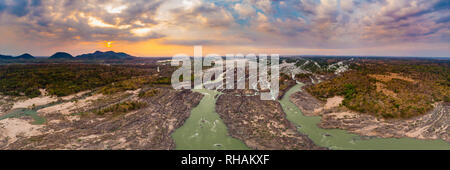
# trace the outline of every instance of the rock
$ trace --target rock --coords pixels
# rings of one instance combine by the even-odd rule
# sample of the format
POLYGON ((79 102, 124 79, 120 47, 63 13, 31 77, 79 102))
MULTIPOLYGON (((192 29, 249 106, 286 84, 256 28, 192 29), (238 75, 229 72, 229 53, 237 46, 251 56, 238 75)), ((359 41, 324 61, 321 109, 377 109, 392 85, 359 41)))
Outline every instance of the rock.
MULTIPOLYGON (((52 149, 88 149, 93 150, 116 149, 163 150, 174 149, 175 145, 171 135, 177 128, 181 127, 189 116, 192 108, 199 104, 203 94, 191 92, 190 90, 178 91, 166 88, 157 89, 162 93, 147 99, 142 99, 141 102, 146 102, 147 106, 139 110, 133 111, 119 115, 107 114, 103 115, 89 114, 73 119, 74 115, 65 115, 58 113, 47 113, 43 116, 50 122, 55 122, 47 125, 42 135, 34 136, 32 140, 25 138, 16 141, 8 146, 0 146, 0 149, 41 149, 45 150, 52 149)), ((121 95, 116 101, 135 100, 134 96, 121 95)), ((102 104, 97 101, 85 107, 95 110, 102 104)), ((105 98, 115 98, 112 96, 105 96, 105 98)), ((111 105, 115 102, 107 101, 111 105)))
POLYGON ((315 149, 325 149, 315 145, 308 137, 299 133, 295 125, 286 119, 286 115, 283 111, 279 102, 277 101, 268 101, 260 100, 260 96, 237 96, 233 94, 222 94, 219 98, 216 104, 216 110, 228 128, 231 136, 241 140, 250 148, 261 150, 295 150, 300 149, 304 150, 315 149))

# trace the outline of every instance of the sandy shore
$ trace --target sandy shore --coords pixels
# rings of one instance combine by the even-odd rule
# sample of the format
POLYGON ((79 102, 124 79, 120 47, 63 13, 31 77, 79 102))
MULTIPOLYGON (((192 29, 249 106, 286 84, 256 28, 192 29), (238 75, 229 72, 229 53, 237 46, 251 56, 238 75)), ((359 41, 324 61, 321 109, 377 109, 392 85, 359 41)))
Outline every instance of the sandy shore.
POLYGON ((46 96, 40 96, 42 97, 38 97, 25 100, 19 101, 15 103, 14 104, 12 108, 12 109, 25 108, 29 108, 33 106, 37 106, 44 105, 54 102, 56 102, 58 99, 56 97, 46 96))
MULTIPOLYGON (((64 115, 68 115, 72 113, 73 111, 74 110, 82 108, 88 106, 94 101, 104 96, 101 94, 95 94, 97 95, 90 96, 80 100, 76 101, 72 101, 59 104, 49 107, 41 109, 38 112, 44 115, 51 113, 59 112, 60 113, 64 115)), ((72 99, 75 97, 71 97, 72 99)))
POLYGON ((11 119, 6 119, 0 120, 0 146, 9 144, 15 142, 18 138, 23 137, 25 138, 42 134, 43 133, 39 130, 45 126, 41 125, 33 125, 28 122, 28 121, 21 119, 13 118, 9 118, 11 119))

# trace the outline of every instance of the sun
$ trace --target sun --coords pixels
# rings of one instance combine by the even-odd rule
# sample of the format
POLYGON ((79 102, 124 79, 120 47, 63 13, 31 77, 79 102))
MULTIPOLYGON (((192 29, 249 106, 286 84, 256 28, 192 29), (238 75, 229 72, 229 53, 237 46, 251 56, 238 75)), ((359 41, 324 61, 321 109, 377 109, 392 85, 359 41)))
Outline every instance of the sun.
POLYGON ((112 41, 105 41, 105 45, 107 48, 111 48, 113 43, 112 41))

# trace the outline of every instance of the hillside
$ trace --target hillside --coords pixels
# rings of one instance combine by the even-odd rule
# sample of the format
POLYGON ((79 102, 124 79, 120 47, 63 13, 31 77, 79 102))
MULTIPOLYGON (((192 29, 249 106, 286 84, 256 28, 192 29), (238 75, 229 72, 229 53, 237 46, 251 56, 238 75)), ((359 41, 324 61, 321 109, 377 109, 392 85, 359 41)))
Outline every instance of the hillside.
POLYGON ((27 53, 23 54, 19 56, 15 57, 15 59, 35 59, 35 57, 27 53))
POLYGON ((53 55, 48 58, 50 59, 71 59, 75 58, 71 55, 67 53, 63 52, 58 52, 53 55))
POLYGON ((76 59, 87 60, 103 60, 120 59, 132 59, 136 57, 129 55, 125 53, 119 52, 118 53, 111 51, 103 52, 99 51, 95 51, 97 52, 86 54, 80 55, 76 57, 76 59))
POLYGON ((11 56, 4 55, 0 55, 0 59, 2 60, 6 60, 13 59, 13 57, 11 56))

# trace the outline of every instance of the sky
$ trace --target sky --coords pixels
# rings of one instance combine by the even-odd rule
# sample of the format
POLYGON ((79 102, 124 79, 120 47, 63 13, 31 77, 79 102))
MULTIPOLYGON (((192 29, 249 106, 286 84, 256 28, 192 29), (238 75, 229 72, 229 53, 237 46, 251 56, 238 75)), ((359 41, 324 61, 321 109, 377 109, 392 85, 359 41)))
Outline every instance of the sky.
POLYGON ((417 56, 450 57, 450 0, 445 0, 0 0, 0 54, 13 55, 28 53, 37 56, 48 56, 60 50, 75 55, 93 52, 97 50, 125 52, 137 56, 173 56, 181 53, 193 55, 193 45, 203 45, 203 55, 211 53, 222 55, 239 53, 246 54, 253 53, 257 54, 261 53, 287 55, 350 55, 373 56, 417 56))

